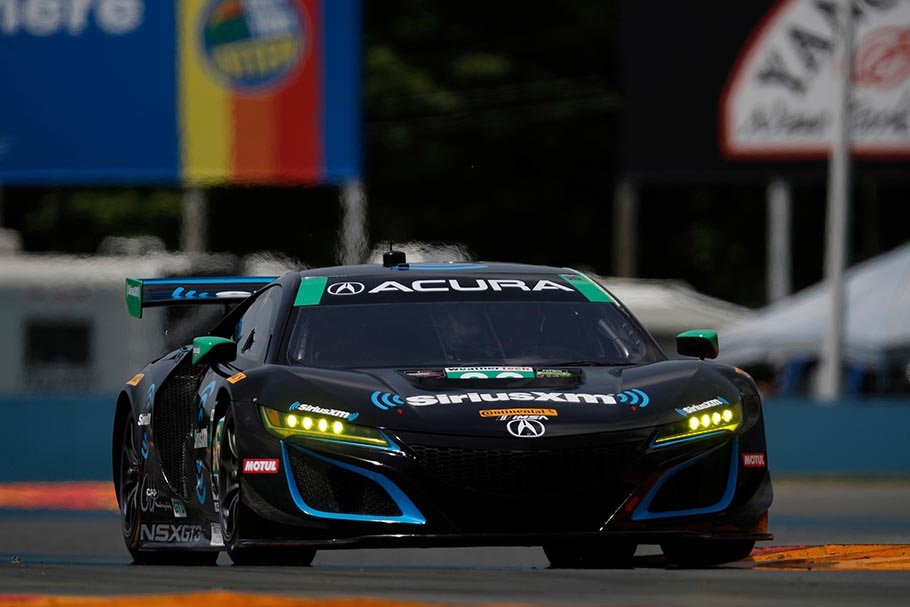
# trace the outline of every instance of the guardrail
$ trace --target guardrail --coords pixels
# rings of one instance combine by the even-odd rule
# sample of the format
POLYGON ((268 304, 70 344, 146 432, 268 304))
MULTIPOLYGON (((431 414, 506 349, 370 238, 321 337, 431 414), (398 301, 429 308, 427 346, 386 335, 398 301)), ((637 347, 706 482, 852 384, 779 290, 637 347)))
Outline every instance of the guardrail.
MULTIPOLYGON (((804 398, 766 398, 765 411, 769 467, 773 475, 848 476, 910 476, 910 396, 900 398, 846 398, 827 404, 804 398)), ((0 482, 90 480, 109 480, 111 476, 111 440, 115 395, 33 395, 11 396, 0 396, 0 482)))

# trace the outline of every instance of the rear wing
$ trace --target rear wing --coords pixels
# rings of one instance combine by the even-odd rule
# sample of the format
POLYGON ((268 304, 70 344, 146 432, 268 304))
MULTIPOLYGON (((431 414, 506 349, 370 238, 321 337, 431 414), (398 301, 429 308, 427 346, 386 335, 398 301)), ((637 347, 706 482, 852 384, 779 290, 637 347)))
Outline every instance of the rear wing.
POLYGON ((126 279, 126 303, 130 315, 141 319, 143 309, 149 307, 176 305, 227 304, 241 302, 260 289, 275 280, 276 276, 264 277, 216 276, 218 277, 182 277, 168 278, 126 279))

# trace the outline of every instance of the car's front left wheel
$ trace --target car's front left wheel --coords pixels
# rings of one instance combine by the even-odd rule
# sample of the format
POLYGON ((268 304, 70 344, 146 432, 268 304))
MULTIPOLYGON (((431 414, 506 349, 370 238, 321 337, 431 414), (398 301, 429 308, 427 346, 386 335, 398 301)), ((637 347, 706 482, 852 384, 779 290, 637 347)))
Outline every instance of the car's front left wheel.
POLYGON ((230 409, 224 419, 220 438, 218 459, 219 465, 218 486, 221 503, 220 508, 223 539, 229 556, 235 565, 288 565, 307 566, 311 564, 315 556, 315 549, 294 547, 282 548, 260 548, 241 545, 241 534, 254 537, 262 522, 259 516, 243 502, 241 479, 241 460, 238 449, 236 421, 230 409))
POLYGON ((126 546, 136 564, 214 565, 219 555, 218 551, 160 550, 147 550, 139 546, 142 522, 141 495, 142 484, 141 480, 146 473, 145 464, 135 426, 135 418, 130 410, 123 417, 117 430, 120 444, 118 473, 116 481, 117 495, 120 510, 122 535, 126 546))

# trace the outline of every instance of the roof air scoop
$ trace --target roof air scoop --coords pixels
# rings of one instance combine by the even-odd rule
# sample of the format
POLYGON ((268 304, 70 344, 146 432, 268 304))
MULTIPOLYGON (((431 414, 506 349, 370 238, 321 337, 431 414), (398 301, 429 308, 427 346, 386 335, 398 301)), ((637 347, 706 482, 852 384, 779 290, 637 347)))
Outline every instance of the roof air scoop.
POLYGON ((384 267, 405 266, 407 262, 405 252, 391 249, 383 254, 383 263, 384 267))

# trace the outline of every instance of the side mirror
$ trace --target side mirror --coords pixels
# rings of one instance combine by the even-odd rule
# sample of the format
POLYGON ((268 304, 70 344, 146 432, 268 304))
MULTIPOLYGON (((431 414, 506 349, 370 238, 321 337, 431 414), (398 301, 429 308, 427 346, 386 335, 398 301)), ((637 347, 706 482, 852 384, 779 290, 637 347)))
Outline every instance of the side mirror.
POLYGON ((193 341, 192 360, 193 365, 199 364, 204 362, 208 364, 221 363, 229 363, 236 359, 237 351, 237 344, 232 340, 227 338, 210 336, 195 337, 193 341))
POLYGON ((687 356, 698 357, 703 360, 707 358, 713 359, 717 357, 719 352, 718 339, 717 332, 712 330, 691 330, 676 335, 677 351, 680 355, 687 356))

